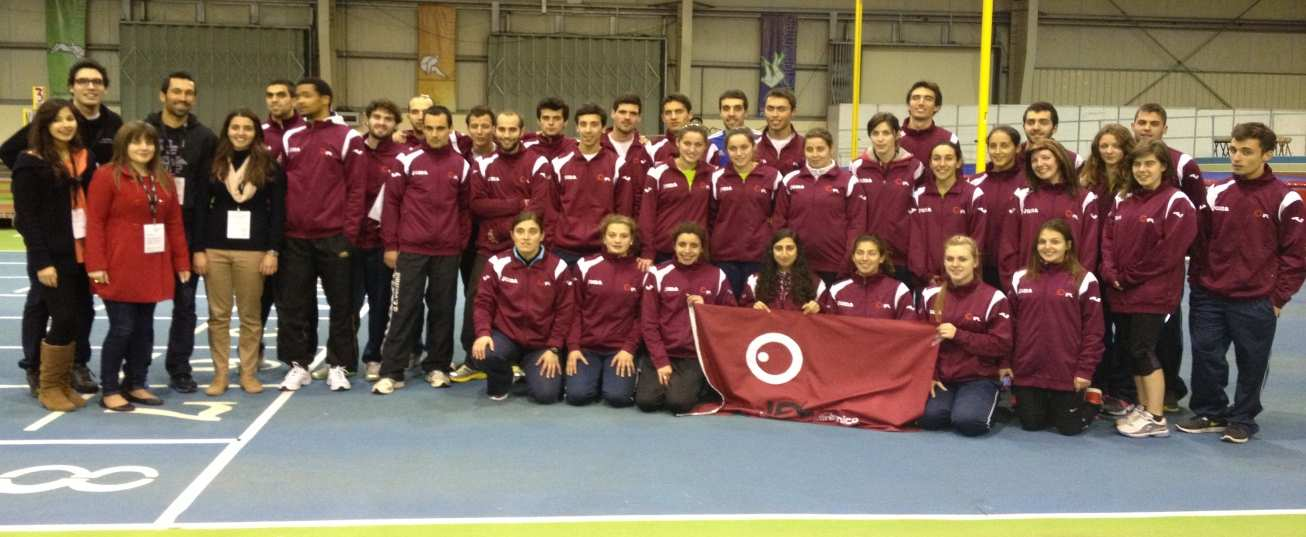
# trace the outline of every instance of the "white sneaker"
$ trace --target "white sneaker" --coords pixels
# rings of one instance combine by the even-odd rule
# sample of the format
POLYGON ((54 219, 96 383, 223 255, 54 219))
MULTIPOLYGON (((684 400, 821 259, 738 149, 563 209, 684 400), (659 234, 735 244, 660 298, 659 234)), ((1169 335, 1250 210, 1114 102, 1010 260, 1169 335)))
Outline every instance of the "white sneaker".
POLYGON ((508 392, 500 395, 489 395, 489 399, 493 401, 505 401, 509 396, 508 392))
POLYGON ((1137 424, 1127 424, 1134 426, 1127 428, 1118 428, 1119 432, 1124 435, 1133 438, 1159 437, 1163 438, 1169 436, 1170 432, 1167 421, 1163 416, 1158 418, 1154 417, 1149 413, 1145 413, 1144 419, 1139 420, 1137 424))
POLYGON ((441 370, 435 370, 426 375, 425 379, 432 388, 446 388, 452 385, 449 376, 441 370))
POLYGON ((1130 405, 1127 409, 1125 414, 1119 417, 1115 421, 1115 425, 1118 427, 1123 426, 1127 424, 1132 423, 1141 418, 1141 414, 1144 408, 1140 405, 1130 405))
POLYGON ((403 381, 396 381, 388 377, 378 380, 373 386, 371 390, 373 394, 384 395, 392 394, 395 390, 403 388, 405 384, 403 381))
POLYGON ((380 378, 381 362, 366 362, 366 380, 370 382, 377 382, 380 378))
POLYGON ((345 369, 340 366, 330 367, 327 380, 328 387, 330 391, 345 391, 351 389, 351 384, 347 377, 345 369))
POLYGON ((302 387, 311 384, 313 379, 307 370, 299 364, 294 364, 285 376, 279 387, 279 391, 297 391, 302 387))

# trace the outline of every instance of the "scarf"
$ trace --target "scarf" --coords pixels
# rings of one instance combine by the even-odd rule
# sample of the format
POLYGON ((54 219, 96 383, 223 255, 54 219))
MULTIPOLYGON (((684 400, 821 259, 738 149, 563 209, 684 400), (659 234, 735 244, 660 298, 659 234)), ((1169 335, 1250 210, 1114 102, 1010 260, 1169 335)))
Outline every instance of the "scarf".
POLYGON ((235 158, 233 158, 233 162, 228 164, 228 172, 225 183, 228 192, 234 201, 238 204, 243 204, 254 196, 259 189, 251 183, 246 182, 244 178, 248 159, 241 159, 239 167, 234 166, 235 158))

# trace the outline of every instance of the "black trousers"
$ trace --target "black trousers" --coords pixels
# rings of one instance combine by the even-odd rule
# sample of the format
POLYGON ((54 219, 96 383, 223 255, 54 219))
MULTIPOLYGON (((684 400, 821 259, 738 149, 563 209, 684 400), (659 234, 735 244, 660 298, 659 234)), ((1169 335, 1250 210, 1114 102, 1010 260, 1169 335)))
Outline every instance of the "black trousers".
MULTIPOLYGON (((475 253, 473 248, 470 255, 465 252, 459 267, 464 291, 464 302, 462 326, 460 337, 460 341, 466 357, 470 358, 471 349, 475 339, 473 317, 475 296, 478 289, 478 283, 488 257, 475 253)), ((476 368, 475 361, 468 359, 463 362, 469 367, 476 368)))
POLYGON ((63 327, 71 327, 66 318, 62 321, 51 311, 50 300, 56 301, 63 312, 76 312, 79 318, 75 335, 76 343, 75 363, 83 366, 90 362, 91 350, 89 337, 94 317, 93 300, 84 266, 71 258, 53 260, 59 279, 60 288, 69 287, 61 290, 53 290, 42 285, 36 277, 37 267, 28 266, 29 289, 22 313, 21 332, 23 356, 18 365, 25 370, 39 370, 41 341, 46 340, 53 344, 67 344, 54 341, 66 339, 62 335, 48 336, 47 328, 52 318, 63 327), (76 301, 71 305, 63 300, 69 296, 65 291, 73 291, 76 301))
POLYGON ((636 385, 635 398, 636 405, 645 412, 652 412, 665 409, 677 414, 688 412, 705 399, 704 389, 706 385, 705 377, 697 358, 670 358, 672 374, 668 384, 664 386, 659 382, 657 370, 649 356, 639 357, 639 368, 636 385))
POLYGON ((1145 376, 1164 367, 1158 356, 1159 339, 1162 335, 1165 321, 1163 314, 1129 314, 1113 313, 1112 317, 1115 326, 1117 338, 1117 349, 1123 366, 1135 376, 1145 376))
POLYGON ((453 350, 453 329, 456 307, 458 275, 461 255, 431 256, 400 252, 391 282, 390 319, 381 350, 382 365, 380 375, 396 380, 403 380, 409 354, 422 333, 422 320, 424 307, 429 346, 427 354, 421 365, 424 372, 441 371, 447 372, 451 370, 453 350))
POLYGON ((332 237, 312 240, 287 237, 279 260, 277 293, 278 325, 278 357, 285 363, 306 367, 312 362, 317 350, 317 337, 314 320, 318 315, 316 285, 319 278, 329 306, 329 330, 327 344, 327 362, 330 366, 357 367, 357 349, 355 323, 350 293, 352 248, 342 234, 332 237))
POLYGON ((1165 376, 1166 384, 1166 393, 1174 396, 1177 401, 1188 395, 1189 390, 1180 373, 1184 349, 1182 328, 1183 322, 1183 308, 1181 303, 1165 323, 1162 329, 1157 345, 1156 352, 1165 376))
POLYGON ((1084 432, 1096 417, 1094 406, 1084 403, 1082 392, 1053 390, 1041 388, 1016 386, 1012 389, 1017 401, 1015 411, 1024 430, 1031 431, 1042 430, 1053 425, 1058 433, 1069 436, 1084 432))

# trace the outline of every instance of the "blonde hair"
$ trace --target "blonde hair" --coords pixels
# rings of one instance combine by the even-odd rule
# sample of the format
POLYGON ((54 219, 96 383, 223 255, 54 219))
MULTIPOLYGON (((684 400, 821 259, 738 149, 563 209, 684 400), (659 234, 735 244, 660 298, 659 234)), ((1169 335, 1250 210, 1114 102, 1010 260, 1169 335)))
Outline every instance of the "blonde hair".
MULTIPOLYGON (((953 246, 965 246, 971 249, 971 253, 975 260, 976 267, 981 266, 981 253, 977 242, 971 237, 964 235, 954 235, 946 240, 943 246, 944 251, 953 246)), ((934 310, 934 321, 939 323, 943 322, 944 311, 948 286, 952 282, 948 281, 941 285, 939 291, 935 296, 933 306, 929 309, 934 310)))
MULTIPOLYGON (((632 243, 629 252, 638 252, 640 246, 638 228, 636 221, 631 217, 617 213, 612 213, 605 216, 601 221, 598 228, 600 241, 605 236, 608 228, 613 225, 624 225, 628 227, 632 237, 632 243)), ((604 250, 606 253, 606 245, 604 250)))

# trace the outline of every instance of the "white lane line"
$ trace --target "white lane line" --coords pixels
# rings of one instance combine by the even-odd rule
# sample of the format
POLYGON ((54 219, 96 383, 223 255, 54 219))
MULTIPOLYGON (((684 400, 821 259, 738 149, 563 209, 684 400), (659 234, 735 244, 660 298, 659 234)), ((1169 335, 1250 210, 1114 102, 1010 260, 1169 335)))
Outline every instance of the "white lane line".
POLYGON ((30 291, 30 286, 25 286, 27 287, 23 287, 13 290, 12 293, 17 294, 24 294, 24 295, 30 291))
POLYGON ((0 279, 28 279, 28 277, 26 276, 0 276, 0 279))
MULTIPOLYGON (((24 428, 24 432, 35 432, 62 416, 66 414, 66 412, 58 411, 53 411, 24 428)), ((84 400, 89 400, 93 395, 79 394, 84 400)))
POLYGON ((233 438, 200 438, 178 439, 158 439, 143 438, 139 439, 43 439, 21 440, 0 440, 0 446, 40 446, 63 445, 206 445, 229 444, 237 440, 233 438))
POLYGON ((230 442, 218 455, 163 512, 154 522, 155 528, 168 527, 174 524, 179 516, 187 510, 200 495, 235 457, 258 433, 296 392, 280 392, 280 394, 235 440, 230 442))

